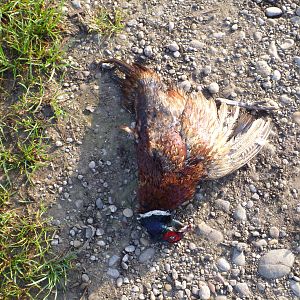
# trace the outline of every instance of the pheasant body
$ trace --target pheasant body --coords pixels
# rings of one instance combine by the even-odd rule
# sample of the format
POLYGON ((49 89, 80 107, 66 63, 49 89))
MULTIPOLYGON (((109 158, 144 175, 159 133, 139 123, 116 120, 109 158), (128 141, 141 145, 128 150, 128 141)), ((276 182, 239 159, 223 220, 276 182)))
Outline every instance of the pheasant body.
POLYGON ((198 182, 202 179, 216 179, 231 173, 244 165, 259 152, 268 136, 271 128, 269 120, 258 119, 254 120, 250 115, 244 114, 239 117, 239 107, 230 107, 223 102, 218 109, 214 100, 207 100, 200 92, 196 95, 189 95, 175 88, 167 88, 155 72, 143 66, 135 64, 131 65, 115 59, 111 59, 104 62, 113 63, 121 73, 125 74, 125 78, 119 78, 124 95, 124 105, 136 115, 136 126, 133 132, 136 138, 136 144, 139 178, 138 197, 141 213, 157 210, 172 210, 193 197, 198 182))

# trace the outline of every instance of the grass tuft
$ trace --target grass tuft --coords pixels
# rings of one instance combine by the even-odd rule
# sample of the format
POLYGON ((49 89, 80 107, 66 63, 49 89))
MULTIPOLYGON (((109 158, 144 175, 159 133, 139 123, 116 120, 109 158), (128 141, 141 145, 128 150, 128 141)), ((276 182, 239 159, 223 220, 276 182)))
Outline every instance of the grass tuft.
POLYGON ((2 0, 0 4, 0 76, 5 76, 5 74, 12 74, 15 80, 17 78, 24 82, 28 79, 32 81, 38 75, 42 72, 50 74, 62 65, 62 58, 63 52, 61 48, 62 13, 54 0, 26 0, 22 1, 16 0, 2 0))
POLYGON ((72 256, 56 257, 52 254, 50 242, 55 230, 50 224, 48 219, 43 216, 45 210, 37 206, 33 201, 25 203, 18 195, 20 187, 28 187, 23 184, 25 178, 28 184, 33 173, 48 161, 46 130, 53 120, 42 111, 46 107, 50 107, 55 113, 53 119, 61 116, 62 112, 57 103, 52 99, 51 92, 45 90, 43 82, 46 77, 50 81, 57 70, 62 67, 62 14, 61 9, 63 1, 49 0, 0 0, 0 130, 0 299, 47 299, 52 298, 57 296, 56 289, 58 285, 65 286, 67 272, 71 267, 72 256), (12 86, 11 82, 18 84, 12 86))
POLYGON ((31 174, 44 164, 48 160, 47 152, 46 137, 43 135, 48 124, 47 120, 43 119, 40 113, 43 94, 38 95, 32 92, 28 89, 18 100, 15 104, 11 105, 8 111, 4 112, 0 117, 0 169, 5 175, 5 180, 11 182, 10 178, 10 174, 16 170, 30 180, 31 174))
POLYGON ((90 25, 89 23, 90 31, 94 31, 98 32, 103 35, 109 37, 122 31, 124 27, 124 25, 123 21, 124 15, 121 10, 117 9, 116 8, 113 12, 109 12, 106 8, 101 7, 96 14, 96 16, 92 18, 90 25))
POLYGON ((51 233, 53 233, 53 228, 49 226, 49 220, 42 217, 44 210, 40 209, 35 212, 22 213, 14 210, 2 212, 0 215, 0 299, 36 299, 37 295, 41 299, 47 299, 51 292, 59 285, 66 281, 67 272, 70 268, 73 257, 69 255, 63 258, 58 258, 51 255, 50 250, 51 233))

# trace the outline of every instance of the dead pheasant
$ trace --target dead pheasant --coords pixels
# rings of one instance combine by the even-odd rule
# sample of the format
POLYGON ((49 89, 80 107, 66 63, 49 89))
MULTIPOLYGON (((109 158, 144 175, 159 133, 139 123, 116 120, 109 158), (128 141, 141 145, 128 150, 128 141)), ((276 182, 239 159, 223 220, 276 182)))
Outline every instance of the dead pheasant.
POLYGON ((271 127, 270 120, 254 119, 250 115, 244 114, 239 117, 239 107, 230 107, 223 102, 218 109, 215 101, 206 99, 201 92, 196 95, 188 95, 176 88, 166 88, 157 74, 153 71, 143 66, 136 64, 131 65, 116 59, 110 59, 102 62, 114 64, 119 71, 124 74, 125 78, 119 78, 124 96, 124 105, 136 114, 136 128, 126 130, 135 135, 139 177, 138 197, 141 215, 141 222, 153 238, 176 242, 182 238, 183 234, 189 227, 183 227, 181 223, 172 219, 169 211, 175 209, 183 203, 193 198, 197 184, 202 179, 217 179, 235 171, 251 160, 262 148, 270 132, 271 127))

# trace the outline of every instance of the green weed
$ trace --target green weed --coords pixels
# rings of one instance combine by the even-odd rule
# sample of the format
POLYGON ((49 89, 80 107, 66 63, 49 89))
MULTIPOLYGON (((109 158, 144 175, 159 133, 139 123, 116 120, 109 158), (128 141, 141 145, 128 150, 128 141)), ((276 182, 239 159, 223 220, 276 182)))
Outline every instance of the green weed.
POLYGON ((71 267, 72 256, 56 257, 51 253, 50 244, 54 229, 43 215, 45 209, 35 207, 34 201, 28 202, 26 196, 19 200, 18 191, 23 182, 23 177, 30 181, 32 174, 48 161, 46 129, 52 123, 43 113, 43 107, 50 105, 58 116, 62 113, 57 103, 51 99, 52 93, 46 94, 43 81, 46 77, 52 79, 54 73, 63 66, 62 61, 62 19, 61 6, 63 1, 47 0, 0 0, 0 88, 1 92, 0 97, 0 299, 49 299, 49 294, 57 296, 56 289, 57 285, 64 286, 68 269, 71 267), (11 88, 11 80, 18 83, 11 88))
POLYGON ((0 5, 0 75, 12 74, 14 78, 24 82, 28 80, 32 82, 42 72, 50 74, 56 69, 62 66, 62 57, 63 53, 61 45, 62 13, 58 6, 54 0, 1 0, 0 5))
POLYGON ((53 234, 53 228, 49 226, 48 220, 42 217, 44 210, 40 209, 34 213, 33 211, 27 212, 13 211, 9 211, 3 212, 0 216, 0 298, 5 299, 36 299, 37 295, 41 299, 47 299, 50 294, 56 287, 59 284, 65 283, 68 270, 71 268, 71 263, 73 256, 69 255, 62 258, 54 257, 50 252, 51 231, 53 234))
POLYGON ((110 13, 107 9, 103 8, 100 8, 95 17, 92 18, 91 23, 90 25, 89 23, 90 31, 95 31, 100 33, 105 36, 111 36, 120 32, 123 30, 124 26, 123 19, 124 17, 123 12, 117 9, 110 13))

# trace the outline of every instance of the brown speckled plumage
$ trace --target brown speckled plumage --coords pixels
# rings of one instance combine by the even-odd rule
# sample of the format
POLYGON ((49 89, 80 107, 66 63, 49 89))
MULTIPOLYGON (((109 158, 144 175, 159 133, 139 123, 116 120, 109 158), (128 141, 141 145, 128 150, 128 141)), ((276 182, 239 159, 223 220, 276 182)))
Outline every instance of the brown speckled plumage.
POLYGON ((138 198, 141 212, 145 212, 157 209, 163 210, 174 209, 184 202, 193 197, 197 183, 203 178, 214 179, 224 176, 236 170, 245 164, 259 152, 268 136, 271 128, 270 122, 262 119, 253 120, 251 116, 244 114, 239 117, 239 107, 230 107, 223 102, 218 110, 214 100, 207 100, 200 92, 196 95, 188 95, 175 88, 169 89, 165 87, 156 73, 148 68, 135 64, 131 65, 115 59, 111 59, 104 62, 115 64, 118 70, 125 74, 125 78, 119 78, 124 94, 124 105, 136 114, 136 127, 133 131, 136 138, 136 142, 139 176, 138 198))

